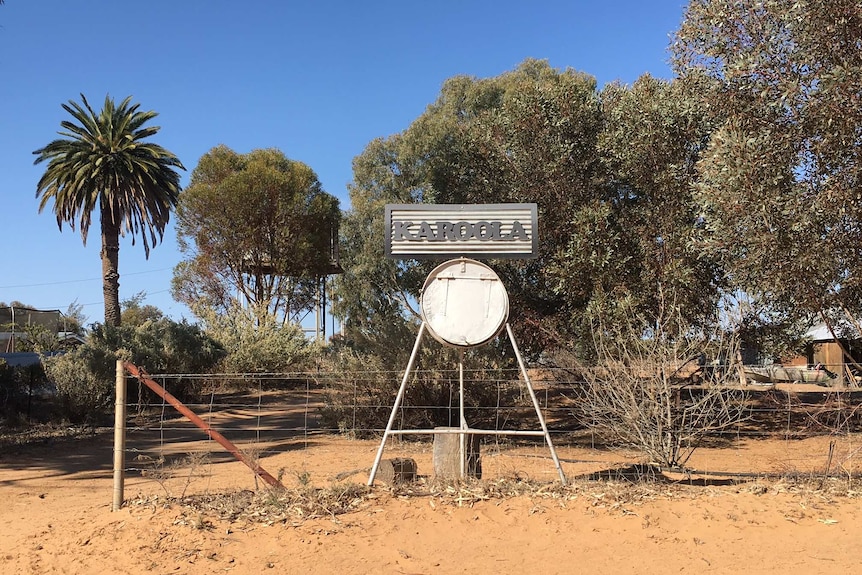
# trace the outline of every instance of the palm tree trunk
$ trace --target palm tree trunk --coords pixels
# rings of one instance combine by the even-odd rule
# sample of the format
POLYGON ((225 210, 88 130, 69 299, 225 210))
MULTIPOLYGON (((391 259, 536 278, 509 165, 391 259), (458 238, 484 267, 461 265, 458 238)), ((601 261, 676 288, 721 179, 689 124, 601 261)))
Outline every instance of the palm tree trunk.
POLYGON ((119 282, 118 263, 119 241, 119 227, 109 208, 103 205, 101 209, 101 239, 102 245, 100 254, 102 262, 104 308, 105 318, 105 325, 119 326, 121 321, 121 311, 119 299, 119 282))

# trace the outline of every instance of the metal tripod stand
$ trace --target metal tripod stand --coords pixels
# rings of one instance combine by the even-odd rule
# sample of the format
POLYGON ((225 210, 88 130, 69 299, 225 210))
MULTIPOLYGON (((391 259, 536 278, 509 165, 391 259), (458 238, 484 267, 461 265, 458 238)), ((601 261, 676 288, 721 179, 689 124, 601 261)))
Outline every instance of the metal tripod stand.
POLYGON ((505 323, 505 328, 515 353, 523 380, 527 388, 541 426, 541 430, 488 430, 469 428, 465 418, 464 409, 463 350, 459 359, 459 405, 460 424, 458 429, 430 429, 392 430, 398 408, 402 402, 410 375, 413 369, 420 345, 426 329, 424 320, 421 325, 410 357, 373 465, 371 469, 367 485, 372 486, 378 470, 387 439, 392 435, 449 434, 456 433, 460 435, 460 449, 461 477, 466 475, 466 438, 467 434, 480 435, 504 435, 543 436, 548 447, 562 484, 566 485, 566 478, 555 450, 526 368, 509 323, 505 323))

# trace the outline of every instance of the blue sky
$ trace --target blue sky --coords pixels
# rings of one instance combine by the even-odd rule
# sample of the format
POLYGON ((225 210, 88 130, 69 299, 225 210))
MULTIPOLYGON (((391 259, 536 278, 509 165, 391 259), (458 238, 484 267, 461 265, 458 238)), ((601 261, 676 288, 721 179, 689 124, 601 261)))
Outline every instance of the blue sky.
MULTIPOLYGON (((98 108, 108 93, 118 101, 129 95, 145 109, 159 112, 154 123, 163 128, 153 140, 175 153, 185 165, 184 186, 202 154, 221 143, 243 153, 256 148, 276 147, 315 170, 326 191, 340 198, 343 210, 349 208, 347 185, 352 178, 352 161, 372 139, 402 131, 435 100, 445 79, 458 75, 489 77, 511 70, 526 58, 547 59, 556 69, 572 68, 596 76, 600 86, 616 80, 629 84, 645 73, 670 79, 667 48, 670 34, 680 25, 685 0, 455 1, 420 2, 396 1, 187 0, 132 2, 111 0, 5 0, 0 15, 0 302, 20 301, 41 309, 66 309, 72 301, 81 305, 90 322, 103 320, 98 223, 94 222, 86 248, 78 232, 64 226, 61 233, 49 208, 39 215, 35 189, 43 166, 34 166, 32 152, 54 139, 66 114, 60 105, 83 94, 98 108)), ((181 260, 172 225, 146 261, 141 244, 123 240, 120 253, 121 301, 144 290, 146 301, 175 318, 192 317, 185 307, 172 300, 169 291, 173 267, 181 260)))

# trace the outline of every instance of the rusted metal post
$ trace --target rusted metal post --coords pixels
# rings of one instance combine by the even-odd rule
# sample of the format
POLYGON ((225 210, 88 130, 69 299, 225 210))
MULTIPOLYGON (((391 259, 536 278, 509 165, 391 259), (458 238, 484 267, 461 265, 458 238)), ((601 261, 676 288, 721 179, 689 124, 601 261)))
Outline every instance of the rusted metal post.
POLYGON ((114 446, 113 469, 113 494, 112 511, 117 511, 122 507, 124 499, 124 475, 125 453, 126 397, 126 382, 123 363, 121 359, 116 362, 116 384, 114 446))
POLYGON ((284 488, 280 481, 266 471, 261 466, 244 455, 234 444, 219 433, 161 386, 149 377, 145 371, 128 362, 123 362, 123 368, 174 407, 178 411, 206 433, 211 438, 217 442, 238 460, 250 468, 255 474, 272 487, 284 488))

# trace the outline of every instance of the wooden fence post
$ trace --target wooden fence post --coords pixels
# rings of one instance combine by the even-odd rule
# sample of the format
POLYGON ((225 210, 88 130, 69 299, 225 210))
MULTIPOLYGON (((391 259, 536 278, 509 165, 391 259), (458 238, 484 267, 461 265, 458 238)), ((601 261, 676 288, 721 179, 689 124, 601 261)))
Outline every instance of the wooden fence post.
POLYGON ((116 369, 116 389, 114 443, 113 472, 113 496, 112 511, 117 511, 122 507, 124 498, 124 479, 125 445, 126 405, 126 379, 122 360, 117 360, 116 369))

